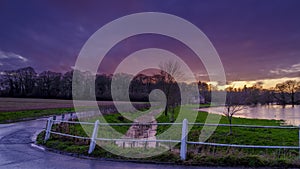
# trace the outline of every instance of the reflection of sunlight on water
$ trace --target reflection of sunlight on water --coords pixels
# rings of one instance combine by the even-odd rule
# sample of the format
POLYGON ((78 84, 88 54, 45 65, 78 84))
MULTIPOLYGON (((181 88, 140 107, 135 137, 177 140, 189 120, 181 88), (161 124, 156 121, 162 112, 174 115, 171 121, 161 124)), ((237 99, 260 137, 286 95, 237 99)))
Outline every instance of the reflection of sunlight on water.
MULTIPOLYGON (((296 105, 294 108, 290 105, 288 105, 284 108, 281 107, 283 106, 277 105, 270 105, 268 106, 263 106, 249 107, 246 109, 242 110, 234 115, 234 117, 254 118, 255 119, 266 119, 285 120, 286 125, 287 124, 294 125, 300 125, 300 105, 296 105)), ((220 114, 224 111, 224 107, 212 107, 210 108, 202 108, 199 110, 213 113, 220 114)))

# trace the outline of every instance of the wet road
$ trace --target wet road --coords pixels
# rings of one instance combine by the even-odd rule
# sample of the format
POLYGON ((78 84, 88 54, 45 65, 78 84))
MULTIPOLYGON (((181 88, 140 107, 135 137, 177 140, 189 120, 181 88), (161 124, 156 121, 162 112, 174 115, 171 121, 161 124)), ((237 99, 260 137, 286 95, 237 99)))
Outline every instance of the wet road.
POLYGON ((219 169, 219 167, 198 167, 182 166, 168 165, 146 164, 135 163, 125 162, 116 162, 101 160, 96 160, 82 159, 78 158, 54 153, 42 150, 31 146, 32 142, 32 137, 35 133, 42 130, 46 123, 45 119, 40 119, 38 120, 29 121, 10 124, 0 124, 0 169, 15 169, 19 168, 26 169, 94 169, 98 168, 109 169, 161 169, 159 168, 168 169, 191 169, 195 168, 202 169, 219 169))

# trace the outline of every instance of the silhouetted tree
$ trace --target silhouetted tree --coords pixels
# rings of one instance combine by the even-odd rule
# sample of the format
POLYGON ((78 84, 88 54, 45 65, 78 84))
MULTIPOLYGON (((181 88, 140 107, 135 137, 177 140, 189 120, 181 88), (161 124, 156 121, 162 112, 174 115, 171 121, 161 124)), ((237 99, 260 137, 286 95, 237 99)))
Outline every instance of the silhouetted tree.
POLYGON ((274 102, 274 98, 273 95, 274 95, 273 93, 274 91, 270 89, 271 90, 263 89, 262 88, 259 102, 263 105, 267 104, 268 105, 274 102))
POLYGON ((65 73, 62 77, 60 85, 60 93, 59 95, 60 97, 69 99, 72 98, 72 83, 73 71, 69 71, 65 73))
POLYGON ((97 75, 96 78, 95 87, 96 96, 98 99, 111 100, 110 86, 111 84, 111 77, 104 74, 100 75, 97 75))
POLYGON ((61 77, 61 73, 59 73, 48 71, 43 71, 45 72, 40 73, 37 79, 37 81, 38 95, 39 95, 43 97, 49 97, 53 98, 57 97, 60 91, 61 77))
POLYGON ((230 87, 225 90, 227 90, 226 101, 223 113, 227 118, 230 125, 229 127, 229 131, 228 135, 229 135, 233 134, 232 127, 232 122, 233 116, 237 114, 240 111, 246 108, 244 103, 245 99, 245 97, 237 92, 231 87, 230 87))
POLYGON ((159 66, 161 70, 160 74, 162 78, 162 86, 163 90, 165 93, 167 101, 166 106, 164 112, 165 115, 167 116, 170 109, 171 109, 171 122, 174 121, 174 114, 175 114, 174 110, 178 103, 179 103, 178 92, 176 86, 176 80, 180 80, 182 78, 183 74, 182 70, 181 72, 181 67, 179 63, 175 61, 171 61, 170 59, 170 61, 160 64, 159 66))
POLYGON ((294 107, 295 103, 295 95, 296 91, 300 88, 300 82, 298 82, 295 80, 289 80, 285 82, 284 82, 286 89, 285 89, 289 96, 290 96, 292 107, 294 107))
POLYGON ((274 96, 279 104, 281 104, 284 108, 286 104, 286 92, 285 94, 286 85, 283 83, 278 83, 280 84, 276 84, 275 89, 274 96))
POLYGON ((205 101, 206 102, 210 102, 211 100, 210 95, 211 97, 211 92, 209 90, 209 85, 207 83, 199 81, 198 84, 199 92, 202 97, 204 97, 205 101))
POLYGON ((27 68, 22 68, 17 70, 5 71, 4 74, 4 80, 3 84, 7 84, 9 87, 9 92, 8 92, 10 96, 28 96, 32 95, 33 90, 35 86, 36 73, 32 67, 25 67, 27 68))

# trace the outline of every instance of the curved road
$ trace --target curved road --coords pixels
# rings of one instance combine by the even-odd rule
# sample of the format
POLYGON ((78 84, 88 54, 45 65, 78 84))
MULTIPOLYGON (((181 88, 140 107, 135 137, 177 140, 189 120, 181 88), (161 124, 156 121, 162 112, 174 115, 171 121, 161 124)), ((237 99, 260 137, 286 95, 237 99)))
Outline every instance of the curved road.
POLYGON ((46 123, 46 119, 39 119, 35 120, 10 124, 0 124, 0 169, 14 169, 18 168, 27 169, 90 169, 98 168, 113 169, 161 169, 159 168, 168 169, 190 169, 194 168, 201 169, 219 169, 219 167, 199 167, 183 166, 167 165, 149 164, 145 164, 125 162, 116 162, 101 160, 96 160, 82 159, 78 158, 54 153, 42 150, 30 145, 33 143, 32 136, 37 132, 42 130, 46 123))

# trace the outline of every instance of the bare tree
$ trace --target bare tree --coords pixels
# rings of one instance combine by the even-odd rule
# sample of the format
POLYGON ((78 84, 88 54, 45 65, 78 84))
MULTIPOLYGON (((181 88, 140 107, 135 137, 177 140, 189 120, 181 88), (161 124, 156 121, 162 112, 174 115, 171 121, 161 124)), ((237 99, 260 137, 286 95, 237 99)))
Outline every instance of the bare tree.
POLYGON ((17 76, 16 71, 12 70, 10 71, 5 71, 3 77, 4 81, 3 83, 8 86, 8 96, 15 96, 18 89, 18 87, 17 76))
POLYGON ((99 99, 106 100, 111 99, 110 87, 111 85, 111 77, 104 74, 100 75, 98 75, 96 76, 95 87, 96 89, 95 90, 97 99, 99 99))
POLYGON ((72 98, 72 82, 73 70, 68 72, 67 72, 63 75, 61 81, 59 89, 60 87, 60 97, 67 98, 69 99, 72 98))
POLYGON ((295 93, 296 95, 297 90, 299 90, 300 86, 300 82, 298 82, 294 80, 289 80, 282 83, 277 84, 275 88, 275 92, 274 96, 281 105, 282 103, 282 105, 284 108, 286 104, 289 103, 289 99, 293 107, 295 107, 294 106, 296 102, 295 97, 295 93), (287 98, 288 97, 290 98, 287 98))
POLYGON ((278 83, 280 84, 276 84, 275 88, 274 97, 280 105, 281 104, 284 108, 286 104, 286 96, 285 91, 286 85, 283 83, 278 83))
POLYGON ((204 99, 204 100, 206 103, 211 101, 211 92, 209 92, 209 85, 207 83, 199 81, 198 83, 198 87, 200 95, 205 98, 204 99))
POLYGON ((21 95, 24 96, 28 96, 32 94, 35 84, 36 77, 37 73, 35 71, 32 67, 25 67, 27 68, 22 68, 17 70, 18 75, 21 88, 21 95))
POLYGON ((233 134, 232 127, 232 122, 233 116, 237 114, 240 111, 244 109, 246 109, 246 107, 244 104, 244 102, 242 94, 237 92, 233 90, 233 87, 228 87, 230 88, 227 88, 226 102, 223 113, 227 118, 230 126, 229 127, 229 131, 228 135, 232 135, 233 134))
POLYGON ((176 90, 176 80, 180 80, 184 74, 182 73, 180 64, 176 61, 171 61, 170 59, 170 61, 163 63, 159 65, 160 69, 161 69, 160 74, 162 77, 162 84, 163 90, 165 93, 167 101, 166 106, 164 112, 165 115, 168 116, 168 112, 171 111, 171 120, 169 121, 174 121, 174 114, 175 114, 174 110, 177 105, 179 101, 178 94, 177 96, 178 92, 174 91, 176 90))
POLYGON ((289 80, 285 82, 284 82, 286 87, 286 91, 290 97, 292 106, 293 108, 295 104, 295 95, 296 91, 300 88, 300 82, 298 82, 295 80, 289 80))
POLYGON ((59 92, 60 91, 59 86, 61 82, 61 73, 58 73, 49 71, 45 71, 41 73, 40 73, 37 79, 38 89, 38 95, 42 96, 43 97, 57 97, 57 96, 59 92))
POLYGON ((274 93, 274 91, 270 89, 269 90, 267 89, 262 89, 261 91, 260 100, 259 102, 263 105, 271 105, 269 104, 273 103, 274 99, 273 95, 274 97, 273 91, 274 93))
POLYGON ((4 83, 6 83, 9 87, 9 92, 8 92, 10 96, 28 96, 32 94, 34 88, 36 76, 36 73, 33 68, 29 67, 25 67, 27 68, 22 68, 17 70, 5 71, 4 74, 4 83))

